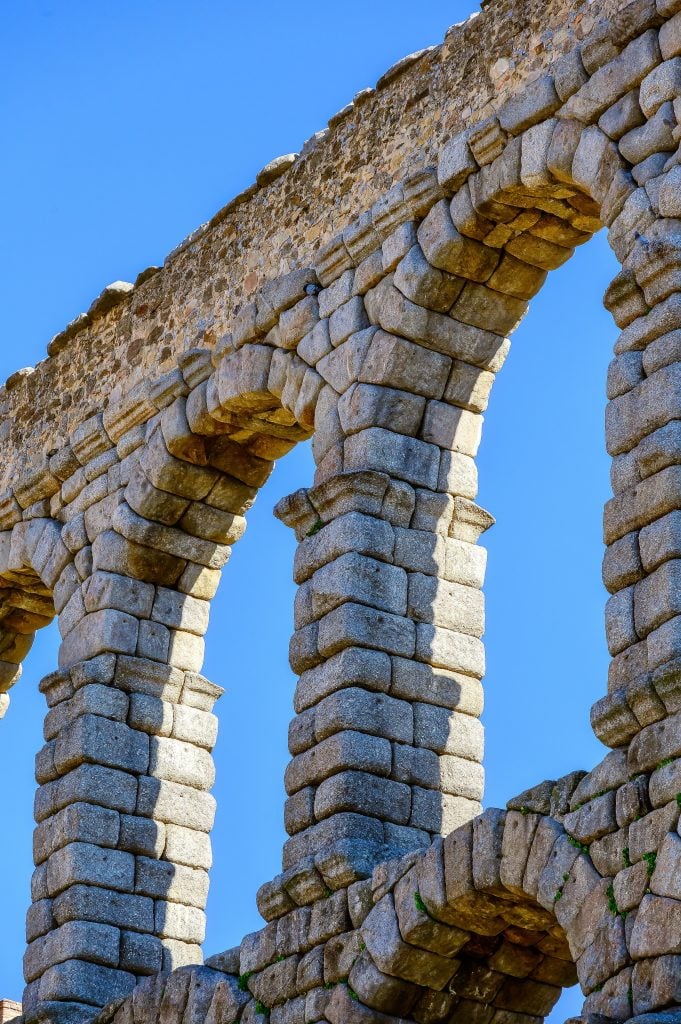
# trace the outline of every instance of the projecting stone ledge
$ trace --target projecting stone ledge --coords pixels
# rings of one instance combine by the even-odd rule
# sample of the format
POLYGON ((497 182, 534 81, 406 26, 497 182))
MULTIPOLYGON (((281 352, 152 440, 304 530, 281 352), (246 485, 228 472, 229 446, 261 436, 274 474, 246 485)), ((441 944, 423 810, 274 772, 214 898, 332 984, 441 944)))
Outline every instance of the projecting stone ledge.
POLYGON ((8 1024, 8 1022, 13 1021, 20 1017, 22 1012, 22 1003, 8 999, 2 999, 0 1002, 0 1024, 8 1024))

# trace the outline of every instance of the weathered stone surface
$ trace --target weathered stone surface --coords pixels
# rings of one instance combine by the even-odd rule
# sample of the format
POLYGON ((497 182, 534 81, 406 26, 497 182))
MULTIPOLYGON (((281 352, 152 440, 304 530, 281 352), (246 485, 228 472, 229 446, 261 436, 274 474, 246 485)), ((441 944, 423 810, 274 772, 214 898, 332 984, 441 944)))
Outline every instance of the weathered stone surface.
POLYGON ((681 905, 678 900, 649 895, 644 895, 634 923, 629 946, 631 954, 635 960, 643 958, 681 952, 681 905))
POLYGON ((38 762, 36 857, 24 1010, 30 1024, 59 1010, 65 1024, 127 990, 131 978, 199 959, 210 850, 214 686, 199 677, 210 600, 246 511, 277 459, 314 430, 315 485, 279 505, 299 540, 292 666, 303 673, 296 692, 283 875, 263 888, 259 902, 272 924, 214 969, 178 972, 106 1012, 98 1024, 162 1024, 272 1020, 272 1024, 403 1020, 499 1023, 541 1018, 577 968, 587 999, 583 1014, 616 1019, 666 1008, 678 998, 678 792, 681 620, 677 589, 679 479, 677 215, 678 1, 646 0, 563 9, 531 0, 510 13, 493 5, 449 33, 442 47, 403 61, 329 123, 329 133, 260 172, 256 186, 135 287, 111 288, 50 346, 48 361, 9 380, 2 409, 6 488, 0 503, 0 581, 3 585, 0 690, 13 685, 35 630, 60 613, 62 671, 43 686, 50 708, 38 762), (615 457, 605 523, 609 693, 593 709, 595 733, 616 748, 593 772, 531 787, 504 811, 481 814, 483 557, 474 543, 492 519, 473 503, 482 411, 529 297, 603 222, 622 268, 605 301, 622 331, 608 375, 608 445, 615 457), (280 230, 262 245, 263 190, 280 230), (454 828, 455 834, 421 854, 432 834, 454 828), (88 409, 60 402, 79 387, 88 409), (522 58, 507 56, 508 23, 522 58), (229 258, 229 239, 244 239, 239 259, 229 258), (420 131, 408 130, 416 107, 420 131))
POLYGON ((417 983, 427 978, 428 987, 440 990, 445 986, 456 970, 457 964, 437 954, 424 950, 416 951, 402 940, 392 898, 386 895, 375 907, 364 922, 361 933, 367 949, 377 966, 384 972, 417 983))
POLYGON ((631 89, 640 83, 645 76, 660 60, 657 33, 651 30, 634 40, 612 61, 595 71, 587 83, 566 102, 565 111, 568 116, 577 118, 587 124, 591 123, 605 110, 631 89))

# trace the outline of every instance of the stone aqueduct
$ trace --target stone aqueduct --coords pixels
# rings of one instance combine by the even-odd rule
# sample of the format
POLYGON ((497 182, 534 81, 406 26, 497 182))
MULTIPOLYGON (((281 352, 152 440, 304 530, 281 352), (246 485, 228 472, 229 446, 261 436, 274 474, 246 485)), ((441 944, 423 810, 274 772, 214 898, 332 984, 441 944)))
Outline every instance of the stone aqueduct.
POLYGON ((442 45, 403 60, 341 112, 300 153, 269 164, 255 184, 133 285, 115 284, 49 344, 49 359, 10 378, 1 394, 4 486, 0 506, 3 711, 36 630, 57 614, 62 638, 59 669, 40 683, 49 708, 37 764, 35 871, 27 924, 25 1021, 149 1024, 257 1022, 536 1024, 577 978, 585 995, 584 1020, 678 1020, 681 1015, 681 419, 681 0, 598 0, 566 7, 560 0, 493 1, 482 13, 450 31, 442 45), (490 388, 508 353, 508 338, 547 276, 604 225, 622 268, 604 298, 620 330, 608 376, 606 431, 614 495, 605 508, 606 633, 612 657, 606 694, 591 710, 593 729, 610 751, 595 769, 539 784, 498 810, 480 811, 484 550, 476 544, 492 518, 476 504, 475 458, 490 388), (280 501, 276 513, 297 533, 296 600, 290 662, 299 679, 291 728, 282 873, 257 893, 264 926, 236 948, 200 964, 210 852, 216 686, 200 675, 210 602, 248 509, 277 458, 313 435, 314 485, 280 501))

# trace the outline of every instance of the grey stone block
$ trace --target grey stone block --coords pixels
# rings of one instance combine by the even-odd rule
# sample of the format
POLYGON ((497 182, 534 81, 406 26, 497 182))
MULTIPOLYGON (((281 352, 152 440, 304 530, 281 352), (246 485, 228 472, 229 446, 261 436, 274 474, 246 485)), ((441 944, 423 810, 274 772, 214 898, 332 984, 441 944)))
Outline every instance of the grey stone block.
POLYGON ((303 787, 321 782, 325 778, 340 771, 351 768, 355 768, 381 775, 389 775, 392 761, 390 742, 386 739, 351 730, 347 730, 332 735, 292 760, 287 767, 285 775, 286 792, 291 795, 303 787))
POLYGON ((318 294, 319 314, 322 319, 330 317, 334 311, 351 298, 353 293, 354 269, 349 269, 318 294))
POLYGON ((442 200, 434 205, 419 227, 417 234, 418 240, 428 262, 439 269, 472 281, 484 281, 488 279, 499 261, 499 253, 459 233, 453 223, 447 200, 442 200))
POLYGON ((103 922, 120 928, 143 932, 153 932, 154 912, 153 900, 146 897, 113 891, 103 892, 101 888, 76 883, 59 894, 53 902, 53 910, 54 920, 60 925, 68 921, 86 920, 103 922))
POLYGON ((39 992, 41 1000, 77 1001, 96 1007, 101 1007, 114 1000, 123 998, 131 992, 137 982, 134 974, 99 965, 77 960, 70 960, 49 968, 41 978, 39 992))
POLYGON ((134 657, 118 656, 116 665, 115 680, 116 686, 129 693, 145 693, 172 702, 179 701, 180 693, 185 682, 185 674, 179 669, 173 666, 165 665, 142 658, 134 657))
POLYGON ((294 558, 294 581, 299 584, 305 581, 319 568, 349 551, 386 561, 390 560, 394 546, 394 537, 393 528, 386 521, 358 512, 350 512, 336 518, 317 533, 303 540, 297 549, 294 558))
MULTIPOLYGON (((463 673, 480 678, 484 677, 484 649, 479 639, 469 635, 426 623, 416 623, 416 659, 440 668, 463 673)), ((394 651, 395 654, 403 654, 403 651, 394 651)))
MULTIPOLYGON (((613 593, 638 581, 643 575, 643 569, 639 547, 640 534, 635 531, 621 538, 607 547, 604 555, 602 575, 604 584, 609 592, 613 593)), ((681 555, 681 546, 678 554, 681 555)))
MULTIPOLYGON (((526 301, 474 282, 468 282, 450 312, 451 321, 461 330, 465 324, 499 338, 498 356, 487 368, 497 370, 504 361, 507 351, 502 340, 512 333, 524 317, 528 307, 526 301)), ((507 244, 508 250, 520 260, 542 269, 550 269, 569 258, 570 250, 547 243, 530 235, 519 236, 507 244)))
POLYGON ((415 646, 415 624, 409 619, 362 605, 348 602, 328 613, 320 622, 318 643, 320 655, 328 657, 348 647, 361 646, 381 649, 387 653, 408 656, 413 655, 415 646))
POLYGON ((168 824, 165 829, 165 843, 164 856, 172 862, 206 870, 210 869, 212 862, 212 855, 210 838, 206 833, 184 828, 178 825, 168 824))
POLYGON ((424 440, 450 450, 473 456, 477 453, 481 437, 482 425, 482 418, 472 412, 449 405, 443 402, 430 401, 427 404, 420 435, 424 440))
POLYGON ((205 871, 171 863, 165 860, 154 860, 150 858, 137 857, 135 892, 140 895, 150 896, 158 900, 167 900, 204 909, 208 890, 208 876, 205 871))
POLYGON ((393 334, 378 330, 372 338, 358 378, 362 382, 394 388, 425 397, 438 398, 442 396, 451 368, 451 360, 447 356, 431 351, 393 334))
POLYGON ((645 894, 635 918, 629 944, 632 957, 639 959, 681 952, 681 905, 679 901, 645 894))
POLYGON ((407 700, 435 705, 447 709, 455 709, 465 714, 476 716, 481 715, 483 704, 483 690, 479 680, 467 675, 451 672, 422 663, 396 657, 392 659, 393 671, 392 695, 407 700))
POLYGON ((213 824, 215 812, 215 799, 208 793, 199 791, 191 787, 165 780, 143 777, 139 781, 139 792, 137 806, 137 813, 166 823, 175 824, 209 833, 213 824))
POLYGON ((143 618, 150 614, 154 598, 154 589, 152 585, 125 576, 97 570, 83 585, 83 596, 85 607, 89 613, 109 608, 115 609, 143 618))
POLYGON ((121 936, 120 959, 120 966, 122 970, 129 971, 137 975, 156 975, 161 971, 163 960, 163 945, 160 939, 155 935, 132 932, 123 932, 121 936))
POLYGON ((102 764, 108 767, 139 773, 146 771, 149 763, 149 741, 146 735, 123 724, 97 715, 88 714, 80 717, 58 736, 55 749, 55 765, 60 772, 66 772, 84 762, 102 764))
POLYGON ((74 842, 53 853, 49 859, 47 867, 47 883, 50 894, 54 896, 73 885, 79 883, 128 892, 133 891, 135 867, 134 858, 131 854, 86 843, 74 842))
POLYGON ((414 303, 439 312, 448 312, 464 286, 465 280, 432 266, 426 259, 420 245, 415 244, 405 255, 395 270, 394 284, 403 295, 414 303))
POLYGON ((679 821, 680 808, 675 800, 650 812, 633 823, 629 828, 629 845, 631 862, 636 863, 648 853, 659 849, 668 833, 676 829, 679 821))
POLYGON ((349 647, 330 658, 322 664, 303 673, 298 683, 294 700, 294 707, 298 714, 313 706, 325 697, 346 687, 358 685, 365 689, 377 692, 385 692, 390 688, 391 678, 391 661, 389 656, 384 652, 355 647, 349 647))
POLYGON ((159 587, 156 591, 156 595, 151 613, 151 618, 172 628, 181 629, 202 636, 207 629, 209 613, 209 603, 169 589, 159 587))
POLYGON ((199 790, 209 790, 212 786, 216 775, 213 760, 208 752, 191 744, 168 737, 152 737, 150 743, 149 775, 156 778, 165 779, 175 783, 191 786, 199 790))
POLYGON ((478 488, 478 479, 477 468, 473 459, 466 454, 442 449, 438 477, 438 490, 472 499, 476 496, 478 488))
POLYGON ((335 733, 348 729, 363 731, 403 743, 411 743, 413 738, 413 709, 407 701, 398 700, 381 693, 372 693, 358 687, 347 687, 323 699, 315 709, 314 722, 314 736, 319 741, 335 733))
POLYGON ((44 935, 54 928, 54 919, 52 911, 52 901, 49 899, 39 899, 30 905, 27 912, 26 927, 26 939, 27 943, 32 941, 40 936, 44 935))
POLYGON ((440 779, 439 759, 435 752, 424 748, 395 744, 393 748, 393 776, 396 780, 407 784, 436 789, 439 787, 440 779))
POLYGON ((336 347, 348 339, 352 335, 367 328, 370 324, 362 297, 357 295, 334 311, 329 320, 329 333, 331 344, 336 347))
POLYGON ((621 590, 610 597, 606 605, 605 620, 608 648, 611 654, 616 655, 639 640, 634 623, 634 586, 621 590))
POLYGON ((87 802, 129 813, 134 811, 137 797, 137 780, 129 774, 97 765, 84 764, 79 766, 54 783, 39 789, 36 795, 36 814, 38 821, 72 803, 80 801, 87 802))
POLYGON ((285 871, 299 864, 301 860, 314 856, 315 865, 330 888, 337 889, 360 877, 367 877, 384 855, 383 849, 384 833, 382 823, 377 819, 350 812, 344 812, 330 817, 287 841, 284 847, 284 865, 285 871), (366 866, 368 860, 373 861, 367 873, 357 875, 358 866, 366 866))
POLYGON ((610 107, 602 114, 598 122, 599 128, 613 140, 617 141, 630 130, 643 124, 645 119, 638 100, 638 89, 633 89, 610 107))
MULTIPOLYGON (((125 502, 117 507, 113 522, 114 530, 131 542, 183 561, 188 560, 215 569, 221 569, 229 558, 231 550, 227 545, 194 537, 180 529, 149 521, 137 515, 125 502)), ((154 582, 164 583, 160 579, 154 582)))
POLYGON ((31 876, 31 899, 35 901, 46 899, 49 895, 47 883, 47 865, 43 864, 36 867, 31 876))
POLYGON ((341 396, 337 406, 340 424, 345 434, 352 434, 373 426, 383 427, 404 434, 415 435, 420 424, 426 399, 419 395, 412 395, 405 391, 369 383, 358 383, 353 385, 341 396))
POLYGON ((172 736, 177 739, 185 741, 208 750, 212 749, 216 741, 218 728, 218 720, 215 715, 199 708, 176 705, 173 710, 173 721, 172 736))
POLYGON ((664 839, 662 844, 657 853, 654 872, 650 881, 650 889, 655 895, 662 896, 678 900, 681 896, 681 837, 674 833, 669 833, 664 839))
POLYGON ((354 601, 397 615, 405 615, 407 608, 407 573, 402 569, 350 551, 316 571, 311 581, 311 602, 315 617, 319 618, 346 601, 354 601))
POLYGON ((395 546, 394 559, 395 563, 412 572, 418 571, 429 575, 436 576, 444 573, 446 542, 444 537, 439 534, 422 529, 406 529, 398 526, 395 530, 395 546))
POLYGON ((674 100, 681 92, 681 59, 675 57, 660 64, 651 71, 641 83, 639 99, 641 108, 647 119, 653 116, 662 104, 667 101, 674 100))
POLYGON ((681 792, 681 759, 677 759, 656 769, 650 776, 648 791, 650 802, 653 807, 660 807, 675 798, 676 793, 681 792))
MULTIPOLYGON (((429 987, 440 990, 444 988, 457 969, 456 961, 406 944, 400 934, 392 896, 387 894, 373 909, 362 925, 361 934, 368 950, 379 969, 385 973, 419 984, 420 980, 429 987)), ((339 1022, 348 1018, 341 1016, 336 1018, 339 1022)))
POLYGON ((55 739, 60 731, 82 715, 93 713, 103 717, 125 722, 128 709, 128 699, 126 695, 108 685, 89 683, 81 687, 70 700, 64 700, 48 712, 44 724, 45 740, 55 739))
POLYGON ((450 755, 444 755, 439 758, 439 785, 443 793, 468 799, 476 802, 482 799, 484 787, 484 770, 482 765, 472 760, 450 755))
POLYGON ((155 933, 161 938, 170 938, 191 943, 201 944, 205 936, 205 914, 202 909, 177 903, 164 901, 156 903, 155 914, 155 933))
POLYGON ((641 477, 647 477, 669 466, 677 464, 681 453, 681 425, 678 421, 672 420, 644 438, 635 449, 634 453, 641 477))
POLYGON ((597 70, 578 92, 567 101, 565 108, 566 116, 576 118, 586 124, 592 123, 605 110, 629 91, 640 83, 645 76, 660 60, 657 32, 650 30, 634 40, 613 60, 597 70))
POLYGON ((584 775, 575 788, 570 801, 571 810, 576 810, 578 806, 586 803, 606 791, 614 790, 624 785, 628 780, 630 776, 627 765, 627 756, 625 750, 620 749, 609 752, 603 760, 590 772, 584 775))
POLYGON ((459 714, 448 709, 427 704, 415 703, 414 711, 415 744, 443 754, 450 754, 478 762, 482 760, 483 746, 483 730, 480 721, 472 716, 459 714))
POLYGON ((370 343, 377 328, 369 327, 352 335, 342 344, 318 361, 316 368, 326 382, 331 385, 338 394, 342 394, 356 381, 370 343))
POLYGON ((672 102, 668 101, 661 105, 657 111, 645 124, 633 129, 625 134, 619 141, 619 150, 623 157, 631 164, 638 164, 654 153, 666 151, 673 152, 675 147, 675 143, 672 132, 676 122, 672 102))
POLYGON ((163 971, 174 971, 181 968, 190 966, 194 967, 201 963, 202 957, 201 947, 192 943, 185 943, 181 941, 172 939, 166 939, 163 943, 163 971))
POLYGON ((615 791, 610 791, 594 798, 578 809, 565 816, 564 825, 567 832, 581 843, 589 844, 607 834, 615 832, 617 828, 615 805, 615 791))
POLYGON ((450 377, 444 395, 444 400, 452 404, 477 413, 485 411, 487 407, 491 388, 495 378, 494 374, 488 371, 480 369, 460 359, 453 359, 450 377))
POLYGON ((158 623, 145 620, 140 622, 136 652, 138 656, 161 662, 167 662, 169 658, 171 635, 170 631, 164 626, 158 623))
POLYGON ((426 622, 452 630, 480 637, 484 631, 484 599, 481 590, 418 573, 409 573, 409 594, 407 611, 410 617, 419 622, 426 622))
POLYGON ((359 771, 345 771, 322 781, 318 787, 315 797, 315 815, 319 820, 344 811, 375 816, 382 819, 403 824, 409 820, 411 805, 411 789, 406 785, 359 771))
POLYGON ((412 790, 412 811, 409 823, 414 827, 436 834, 448 834, 480 814, 481 806, 477 801, 428 789, 424 789, 414 786, 412 790))
POLYGON ((30 944, 24 956, 24 971, 27 981, 34 981, 53 965, 69 960, 84 960, 117 968, 119 960, 120 932, 117 928, 105 924, 80 921, 70 921, 57 928, 48 935, 30 944))
POLYGON ((665 562, 670 559, 675 560, 681 559, 681 511, 673 511, 641 529, 639 536, 641 559, 646 572, 653 572, 665 562))
POLYGON ((346 471, 371 470, 382 472, 416 485, 436 490, 439 467, 439 451, 437 447, 404 435, 376 427, 361 431, 346 439, 344 447, 344 466, 346 471))
POLYGON ((85 660, 106 651, 111 651, 115 653, 135 654, 137 642, 138 620, 132 616, 118 610, 106 609, 85 616, 63 641, 60 648, 59 659, 60 667, 69 667, 77 662, 85 660))
POLYGON ((681 612, 681 560, 672 560, 664 563, 635 587, 634 610, 636 629, 639 637, 644 637, 663 623, 681 612))
POLYGON ((166 841, 166 826, 147 818, 130 815, 120 815, 120 833, 119 844, 120 848, 129 852, 153 857, 162 855, 166 841))
POLYGON ((477 170, 477 164, 468 145, 465 133, 459 133, 450 140, 441 151, 438 163, 438 183, 449 192, 456 192, 469 176, 477 170))
POLYGON ((561 101, 556 91, 553 75, 546 74, 535 80, 524 88, 517 97, 513 97, 505 102, 498 111, 500 126, 514 136, 533 125, 548 118, 561 105, 561 101))
POLYGON ((34 833, 34 860, 37 864, 48 858, 54 851, 71 842, 84 842, 106 847, 116 847, 119 839, 120 819, 118 812, 91 804, 77 802, 58 812, 38 825, 34 833))
POLYGON ((172 730, 174 721, 174 706, 170 703, 145 693, 131 693, 129 700, 128 724, 135 730, 155 736, 169 736, 172 730))

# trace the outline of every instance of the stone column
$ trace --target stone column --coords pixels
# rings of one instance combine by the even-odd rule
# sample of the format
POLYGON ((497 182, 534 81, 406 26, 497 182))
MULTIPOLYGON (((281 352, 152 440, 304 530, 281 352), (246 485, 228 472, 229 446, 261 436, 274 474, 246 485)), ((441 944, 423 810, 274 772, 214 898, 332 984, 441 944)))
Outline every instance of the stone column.
MULTIPOLYGON (((354 298, 330 312, 335 349, 321 361, 328 381, 318 400, 313 448, 318 468, 314 487, 281 501, 276 514, 294 528, 300 543, 293 566, 297 592, 290 665, 300 676, 294 700, 296 715, 288 734, 292 760, 287 770, 286 842, 282 877, 261 890, 261 903, 270 917, 275 894, 293 886, 299 899, 301 875, 320 876, 331 890, 366 876, 377 862, 424 846, 479 813, 483 786, 482 754, 483 598, 485 551, 475 543, 493 519, 475 504, 477 477, 474 461, 490 386, 509 346, 500 336, 447 321, 447 331, 461 330, 460 349, 471 343, 477 366, 368 325, 362 301, 354 298), (489 352, 475 351, 473 340, 485 342, 489 352)), ((364 301, 373 321, 398 294, 389 278, 381 294, 364 301)), ((413 277, 442 274, 428 267, 417 244, 411 256, 413 277)), ((442 302, 452 304, 446 281, 435 281, 443 288, 442 302)))
MULTIPOLYGON (((611 595, 606 608, 606 635, 612 659, 609 670, 608 695, 594 705, 592 719, 597 736, 612 748, 628 744, 641 728, 679 711, 681 667, 680 539, 681 477, 681 431, 679 427, 679 329, 681 325, 681 303, 678 290, 678 266, 681 241, 676 220, 656 218, 643 188, 634 191, 619 218, 631 230, 610 233, 624 268, 607 292, 606 304, 622 329, 608 373, 608 404, 606 412, 606 444, 613 458, 611 479, 614 496, 605 507, 603 580, 611 595)), ((659 190, 660 209, 681 211, 677 196, 677 176, 670 172, 659 190)))
MULTIPOLYGON (((32 904, 27 917, 24 1012, 28 1019, 49 1012, 51 1018, 77 1020, 91 1016, 95 1008, 132 990, 139 976, 201 960, 211 851, 209 835, 216 805, 209 792, 215 776, 210 752, 216 738, 217 720, 210 710, 222 690, 195 672, 132 655, 104 653, 48 676, 41 684, 50 709, 45 721, 46 744, 37 757, 36 831, 34 837, 35 870, 32 882, 32 904)), ((129 592, 142 593, 144 586, 129 580, 129 592)))
POLYGON ((44 730, 46 743, 37 758, 35 864, 27 931, 25 1018, 80 1021, 131 990, 139 977, 201 961, 211 851, 209 835, 214 817, 212 749, 218 729, 212 706, 222 690, 200 674, 210 602, 233 544, 244 532, 243 512, 252 502, 257 484, 269 474, 272 462, 246 455, 238 465, 239 444, 218 437, 209 454, 188 426, 182 397, 142 429, 122 436, 115 449, 108 448, 109 472, 96 477, 97 489, 70 487, 60 542, 69 556, 53 591, 62 639, 58 670, 41 683, 49 707, 44 730))

